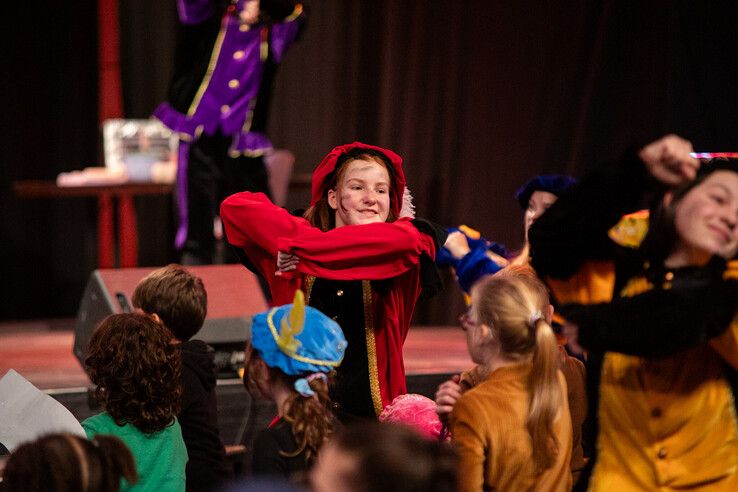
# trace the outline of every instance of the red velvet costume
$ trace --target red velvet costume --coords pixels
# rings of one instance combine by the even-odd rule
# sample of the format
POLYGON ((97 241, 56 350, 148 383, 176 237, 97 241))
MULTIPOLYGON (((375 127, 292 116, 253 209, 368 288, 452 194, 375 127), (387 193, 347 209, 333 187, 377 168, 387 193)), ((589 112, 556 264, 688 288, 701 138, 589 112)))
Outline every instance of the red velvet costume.
MULTIPOLYGON (((398 395, 407 393, 402 352, 416 301, 421 291, 421 254, 434 259, 436 247, 432 236, 419 231, 409 218, 401 218, 394 222, 344 226, 324 232, 310 224, 306 219, 289 214, 286 210, 273 205, 264 194, 244 192, 229 196, 221 205, 221 215, 229 242, 242 250, 255 268, 268 282, 275 306, 292 302, 295 289, 303 289, 308 299, 314 278, 344 281, 362 281, 365 310, 363 327, 366 331, 369 383, 374 411, 376 415, 398 395), (299 258, 296 271, 275 275, 277 251, 293 254, 299 258), (379 291, 370 287, 369 281, 389 279, 388 288, 379 291)), ((357 147, 380 151, 389 158, 393 167, 390 209, 399 216, 404 183, 400 157, 389 150, 358 143, 338 147, 319 164, 313 175, 313 205, 325 192, 324 179, 334 171, 340 155, 357 147)), ((345 332, 358 327, 342 326, 345 332)))

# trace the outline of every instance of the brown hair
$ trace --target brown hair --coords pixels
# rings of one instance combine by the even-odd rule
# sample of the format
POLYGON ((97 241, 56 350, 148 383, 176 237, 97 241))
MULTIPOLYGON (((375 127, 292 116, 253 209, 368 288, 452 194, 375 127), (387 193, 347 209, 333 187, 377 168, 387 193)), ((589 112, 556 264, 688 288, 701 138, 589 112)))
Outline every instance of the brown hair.
MULTIPOLYGON (((390 177, 390 191, 394 186, 393 173, 393 169, 387 158, 380 152, 369 149, 355 148, 340 157, 333 172, 326 177, 325 179, 328 184, 325 188, 325 193, 315 204, 306 210, 303 216, 312 225, 319 228, 324 232, 335 228, 335 211, 330 206, 328 202, 327 195, 327 190, 335 190, 337 186, 341 181, 348 167, 347 164, 356 160, 366 160, 375 162, 385 167, 390 177)), ((386 222, 394 222, 397 218, 391 209, 386 222)), ((390 192, 390 198, 392 201, 392 195, 390 192)))
POLYGON ((77 436, 62 434, 53 434, 42 437, 35 441, 21 445, 10 456, 3 471, 0 490, 15 491, 42 492, 50 491, 57 492, 75 491, 86 492, 115 492, 119 490, 120 479, 124 478, 129 484, 135 484, 138 479, 134 460, 129 450, 121 440, 113 436, 99 435, 90 441, 77 436))
POLYGON ((93 333, 89 343, 85 365, 90 378, 96 386, 95 395, 118 425, 131 423, 144 433, 150 434, 161 430, 173 423, 179 409, 182 390, 180 385, 181 367, 180 351, 171 342, 173 335, 168 329, 148 316, 139 314, 114 314, 105 318, 93 333))
POLYGON ((458 456, 449 443, 424 438, 416 431, 405 425, 372 421, 351 424, 337 432, 330 445, 355 458, 355 464, 342 479, 353 491, 366 492, 377 490, 384 492, 451 492, 457 490, 458 482, 457 474, 458 464, 458 456))
MULTIPOLYGON (((285 451, 280 452, 283 456, 293 457, 298 455, 304 451, 308 462, 312 462, 316 457, 321 446, 332 434, 334 430, 334 418, 332 412, 332 402, 329 395, 328 384, 332 374, 327 375, 326 381, 319 377, 307 382, 316 395, 305 398, 294 389, 294 382, 305 375, 290 376, 276 368, 269 367, 269 378, 273 381, 280 381, 291 391, 283 410, 283 419, 290 424, 293 435, 297 443, 297 449, 289 452, 285 451)), ((261 358, 249 343, 246 352, 246 358, 244 366, 244 384, 251 395, 259 395, 260 391, 256 382, 251 376, 256 372, 256 365, 261 358)))
POLYGON ((142 310, 146 313, 158 315, 166 327, 170 329, 176 338, 181 341, 187 341, 199 331, 207 314, 207 294, 202 280, 178 264, 171 264, 151 272, 138 283, 132 297, 133 306, 142 310))
POLYGON ((534 468, 539 472, 552 466, 558 453, 559 444, 554 433, 553 424, 562 403, 562 397, 558 381, 559 353, 555 336, 549 324, 543 316, 549 305, 549 297, 545 286, 527 267, 518 267, 483 279, 475 285, 472 291, 473 305, 478 322, 490 326, 493 338, 499 343, 501 352, 509 359, 522 360, 532 354, 532 370, 530 376, 529 408, 526 422, 527 430, 531 437, 534 468), (532 318, 533 313, 538 313, 537 319, 532 318))

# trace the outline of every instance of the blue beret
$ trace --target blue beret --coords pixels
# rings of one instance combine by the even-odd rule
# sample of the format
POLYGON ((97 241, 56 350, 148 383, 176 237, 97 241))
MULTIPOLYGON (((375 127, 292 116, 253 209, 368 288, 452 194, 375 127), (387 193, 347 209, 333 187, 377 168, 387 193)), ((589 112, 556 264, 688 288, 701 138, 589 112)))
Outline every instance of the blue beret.
POLYGON ((559 196, 577 181, 575 178, 565 175, 552 174, 550 175, 540 175, 531 179, 518 189, 514 195, 523 210, 527 208, 530 197, 536 191, 542 191, 551 193, 557 196, 559 196))
POLYGON ((294 303, 271 309, 255 316, 252 325, 251 344, 268 366, 279 369, 287 375, 296 375, 319 372, 330 372, 340 365, 347 346, 347 342, 339 325, 317 309, 304 305, 302 292, 297 290, 294 303))

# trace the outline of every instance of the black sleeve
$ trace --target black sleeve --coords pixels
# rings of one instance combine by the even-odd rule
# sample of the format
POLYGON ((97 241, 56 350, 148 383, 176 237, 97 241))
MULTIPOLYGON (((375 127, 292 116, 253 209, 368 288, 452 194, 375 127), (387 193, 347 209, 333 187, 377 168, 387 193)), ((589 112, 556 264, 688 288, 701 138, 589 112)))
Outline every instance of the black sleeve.
POLYGON ((677 282, 669 290, 655 289, 633 297, 615 299, 610 303, 591 305, 571 305, 562 307, 561 312, 569 320, 579 326, 579 343, 588 350, 597 352, 612 351, 636 356, 655 357, 669 355, 681 350, 700 345, 723 332, 728 326, 738 310, 738 281, 724 281, 720 278, 701 278, 677 282))
POLYGON ((294 0, 261 0, 259 7, 263 14, 266 14, 271 21, 279 21, 283 20, 292 14, 297 4, 302 3, 294 0))
POLYGON ((559 198, 531 227, 529 231, 532 265, 539 275, 562 279, 570 278, 586 260, 612 259, 614 244, 607 235, 608 230, 618 222, 623 215, 637 210, 643 206, 649 191, 654 185, 637 153, 637 149, 633 148, 626 153, 620 162, 607 166, 587 175, 559 198))
MULTIPOLYGON (((420 270, 421 282, 423 289, 421 295, 421 299, 427 299, 432 297, 443 289, 443 282, 435 262, 435 259, 423 253, 420 258, 420 270)), ((447 230, 439 225, 424 219, 417 218, 412 220, 412 224, 421 232, 429 236, 433 239, 436 251, 438 251, 445 243, 448 234, 447 230)))
POLYGON ((263 429, 257 436, 254 442, 252 471, 256 475, 268 475, 287 476, 288 470, 286 458, 280 454, 282 450, 278 441, 276 434, 268 429, 263 429))

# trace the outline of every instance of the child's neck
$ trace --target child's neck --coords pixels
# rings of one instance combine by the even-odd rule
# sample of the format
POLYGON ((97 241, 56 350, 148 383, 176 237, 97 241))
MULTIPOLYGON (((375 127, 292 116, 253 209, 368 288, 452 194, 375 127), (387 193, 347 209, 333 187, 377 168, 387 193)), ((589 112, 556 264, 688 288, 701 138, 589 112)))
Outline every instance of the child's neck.
POLYGON ((280 384, 276 384, 272 390, 272 396, 275 403, 277 407, 277 411, 279 416, 284 416, 285 404, 287 400, 291 394, 291 390, 280 384))

